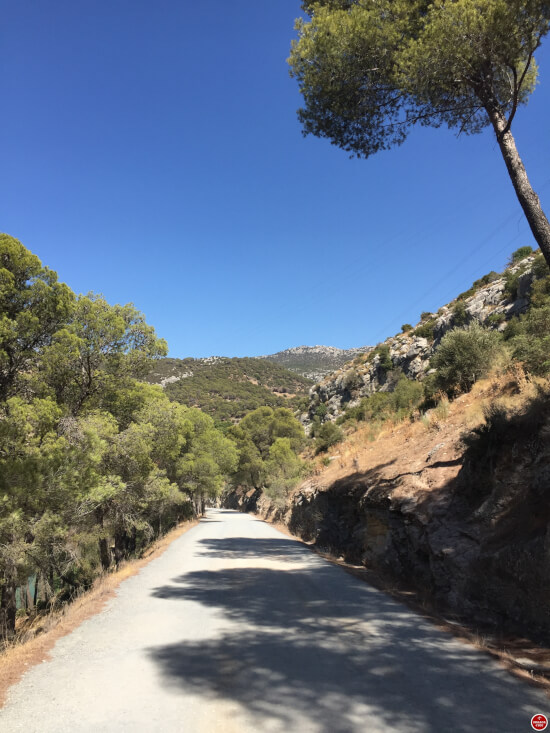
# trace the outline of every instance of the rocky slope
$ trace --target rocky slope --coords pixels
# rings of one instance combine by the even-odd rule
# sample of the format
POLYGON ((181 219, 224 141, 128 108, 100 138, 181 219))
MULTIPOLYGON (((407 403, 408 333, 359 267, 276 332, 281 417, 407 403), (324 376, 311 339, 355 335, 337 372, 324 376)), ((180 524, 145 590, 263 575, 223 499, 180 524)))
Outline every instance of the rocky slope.
POLYGON ((369 349, 324 378, 311 389, 309 411, 301 417, 306 425, 322 402, 328 409, 327 418, 334 420, 349 406, 357 404, 361 398, 377 391, 391 391, 395 372, 400 372, 410 379, 421 379, 430 371, 430 359, 445 333, 456 327, 465 325, 475 319, 488 327, 502 329, 510 318, 523 312, 528 308, 530 290, 534 277, 532 269, 536 256, 531 255, 514 264, 501 274, 491 273, 473 285, 471 289, 433 314, 424 314, 422 321, 408 331, 389 338, 374 349, 369 349))
POLYGON ((318 381, 351 360, 359 354, 368 352, 373 348, 368 346, 345 350, 334 347, 317 345, 318 346, 302 346, 291 348, 270 355, 257 357, 280 365, 309 379, 318 381))
POLYGON ((451 404, 449 414, 426 425, 421 422, 403 424, 390 428, 373 443, 359 430, 337 449, 329 466, 300 486, 281 509, 259 492, 235 492, 228 497, 228 506, 253 511, 285 523, 293 533, 323 549, 395 580, 401 587, 412 587, 442 608, 482 628, 488 623, 548 643, 550 632, 550 394, 509 375, 498 382, 483 381, 451 404))

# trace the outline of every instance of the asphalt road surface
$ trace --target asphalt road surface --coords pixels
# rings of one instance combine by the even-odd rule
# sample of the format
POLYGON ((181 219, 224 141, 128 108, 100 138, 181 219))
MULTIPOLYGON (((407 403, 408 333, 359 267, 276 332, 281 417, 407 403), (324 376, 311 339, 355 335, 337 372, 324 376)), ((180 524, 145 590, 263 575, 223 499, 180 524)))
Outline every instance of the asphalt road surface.
POLYGON ((550 706, 544 694, 509 675, 488 657, 456 641, 393 600, 332 565, 268 525, 249 516, 224 510, 209 510, 207 517, 135 576, 125 581, 105 610, 56 643, 51 659, 30 670, 12 691, 0 718, 0 732, 172 733, 271 733, 405 732, 410 733, 471 732, 528 733, 534 713, 547 713, 550 706))

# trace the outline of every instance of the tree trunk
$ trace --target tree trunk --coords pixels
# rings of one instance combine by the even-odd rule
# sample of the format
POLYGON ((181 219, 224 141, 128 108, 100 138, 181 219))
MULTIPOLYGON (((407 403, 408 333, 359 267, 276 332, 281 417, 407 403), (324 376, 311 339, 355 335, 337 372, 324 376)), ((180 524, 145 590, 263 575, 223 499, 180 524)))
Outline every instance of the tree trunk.
POLYGON ((14 579, 7 577, 0 589, 0 638, 5 640, 13 638, 15 631, 16 609, 16 585, 14 579))
MULTIPOLYGON (((103 570, 108 570, 111 564, 111 555, 108 543, 107 538, 101 538, 99 541, 99 551, 100 559, 103 570)), ((96 516, 96 520, 99 526, 103 528, 104 524, 103 520, 104 514, 102 507, 98 507, 95 512, 96 516)))
POLYGON ((101 563, 103 570, 108 570, 111 564, 111 556, 109 548, 107 539, 102 537, 99 541, 99 550, 101 563))
POLYGON ((487 111, 497 138, 498 143, 518 199, 525 214, 533 235, 550 268, 550 224, 541 206, 539 198, 530 184, 525 168, 517 150, 514 138, 510 130, 507 130, 507 119, 499 112, 488 108, 487 111))

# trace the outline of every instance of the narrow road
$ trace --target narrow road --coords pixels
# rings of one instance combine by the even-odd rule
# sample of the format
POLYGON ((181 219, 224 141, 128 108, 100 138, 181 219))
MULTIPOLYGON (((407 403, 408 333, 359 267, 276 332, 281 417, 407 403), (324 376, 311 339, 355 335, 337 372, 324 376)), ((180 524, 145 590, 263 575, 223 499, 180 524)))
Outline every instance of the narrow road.
POLYGON ((224 510, 209 510, 207 517, 134 577, 125 581, 105 610, 56 643, 51 659, 30 670, 12 691, 0 718, 1 733, 118 733, 122 732, 249 733, 375 733, 393 731, 410 733, 471 732, 528 733, 531 716, 549 710, 548 700, 542 693, 513 678, 486 656, 450 638, 404 607, 322 559, 268 525, 249 516, 224 510))

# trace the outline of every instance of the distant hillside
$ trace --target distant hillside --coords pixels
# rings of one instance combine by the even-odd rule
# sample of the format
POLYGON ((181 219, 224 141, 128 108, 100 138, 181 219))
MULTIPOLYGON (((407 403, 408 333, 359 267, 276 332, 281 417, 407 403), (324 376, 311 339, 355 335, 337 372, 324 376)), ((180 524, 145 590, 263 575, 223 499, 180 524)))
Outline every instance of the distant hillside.
POLYGON ((158 361, 148 379, 152 383, 162 385, 171 399, 187 405, 198 407, 220 422, 236 421, 252 410, 264 405, 275 407, 285 406, 294 409, 302 398, 306 397, 313 382, 283 367, 265 360, 254 358, 239 358, 212 357, 205 359, 188 358, 184 360, 169 358, 158 361))
POLYGON ((396 376, 403 375, 408 379, 422 381, 430 371, 430 362, 445 334, 454 329, 476 322, 490 329, 503 331, 510 320, 525 312, 529 307, 533 282, 548 275, 548 268, 542 256, 532 252, 530 246, 518 250, 512 256, 512 261, 503 273, 490 272, 475 282, 470 289, 460 294, 451 302, 434 313, 425 312, 415 327, 408 326, 400 333, 388 338, 366 354, 357 355, 352 361, 327 375, 311 390, 308 416, 303 416, 303 420, 313 419, 321 404, 325 406, 321 409, 326 419, 335 420, 348 409, 358 405, 360 401, 376 392, 392 392, 396 383, 396 376))
POLYGON ((292 371, 314 381, 318 381, 328 374, 341 367, 359 354, 370 351, 371 347, 368 346, 345 350, 334 347, 316 345, 318 346, 301 346, 292 348, 270 355, 257 357, 283 366, 292 371))

